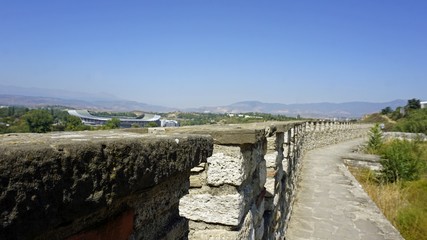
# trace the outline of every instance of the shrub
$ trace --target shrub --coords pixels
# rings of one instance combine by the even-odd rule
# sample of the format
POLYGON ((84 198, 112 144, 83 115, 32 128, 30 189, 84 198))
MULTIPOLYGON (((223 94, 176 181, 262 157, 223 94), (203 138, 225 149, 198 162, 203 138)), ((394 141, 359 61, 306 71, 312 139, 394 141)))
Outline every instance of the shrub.
POLYGON ((420 175, 422 172, 425 164, 421 157, 422 153, 422 149, 419 148, 419 143, 403 140, 394 140, 384 145, 380 150, 380 154, 382 155, 383 159, 381 163, 383 167, 380 177, 382 181, 387 182, 395 182, 399 180, 414 180, 419 179, 420 175))
POLYGON ((28 127, 30 132, 40 133, 44 133, 49 131, 51 130, 51 126, 53 123, 53 118, 49 111, 42 109, 38 109, 36 110, 32 110, 25 114, 23 117, 28 127))
POLYGON ((104 129, 115 129, 120 128, 120 120, 118 118, 114 118, 114 117, 110 120, 108 120, 104 126, 101 127, 104 129))
POLYGON ((369 153, 378 153, 379 150, 383 144, 383 138, 381 130, 379 126, 379 124, 377 124, 371 128, 369 134, 368 146, 367 147, 369 153))

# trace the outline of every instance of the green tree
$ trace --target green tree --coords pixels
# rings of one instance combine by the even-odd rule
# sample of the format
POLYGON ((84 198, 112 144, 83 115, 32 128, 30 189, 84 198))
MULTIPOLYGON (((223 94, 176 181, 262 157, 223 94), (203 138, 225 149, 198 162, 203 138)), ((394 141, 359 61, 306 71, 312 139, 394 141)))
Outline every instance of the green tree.
POLYGON ((381 110, 381 114, 386 115, 393 112, 391 108, 391 106, 390 108, 389 106, 381 110))
POLYGON ((398 107, 390 114, 390 118, 394 120, 398 120, 402 118, 404 116, 401 113, 401 111, 402 107, 398 107))
POLYGON ((417 99, 413 98, 413 99, 408 100, 407 105, 406 104, 405 109, 419 109, 421 108, 421 104, 419 99, 417 99))
POLYGON ((8 116, 14 116, 15 112, 15 108, 13 105, 12 107, 8 107, 8 116))
POLYGON ((120 120, 117 118, 113 118, 110 120, 108 120, 104 126, 104 129, 116 129, 120 127, 120 120))
POLYGON ((32 110, 27 113, 23 116, 23 118, 28 126, 30 132, 40 133, 44 133, 49 131, 51 130, 51 126, 53 123, 53 118, 49 111, 42 109, 38 109, 36 110, 32 110))
POLYGON ((375 124, 370 130, 369 134, 368 147, 367 145, 368 151, 368 152, 373 153, 377 153, 381 147, 383 143, 383 139, 382 132, 380 128, 379 124, 375 124))
POLYGON ((74 131, 85 130, 85 126, 86 127, 82 122, 80 118, 75 116, 69 115, 65 118, 65 130, 68 131, 74 131))

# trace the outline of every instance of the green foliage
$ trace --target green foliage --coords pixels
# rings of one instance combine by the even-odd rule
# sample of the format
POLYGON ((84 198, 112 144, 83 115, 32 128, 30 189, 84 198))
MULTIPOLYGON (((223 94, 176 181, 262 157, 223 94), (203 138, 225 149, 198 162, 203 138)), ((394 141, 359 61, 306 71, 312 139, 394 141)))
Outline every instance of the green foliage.
POLYGON ((21 107, 9 106, 11 107, 0 108, 0 118, 11 117, 20 117, 29 111, 29 109, 25 107, 21 107))
POLYGON ((22 118, 20 119, 16 119, 13 125, 8 128, 7 131, 7 132, 12 133, 21 133, 30 132, 29 126, 25 120, 26 119, 22 118))
POLYGON ((68 131, 77 131, 88 130, 91 128, 88 126, 84 125, 79 117, 68 115, 65 119, 65 130, 68 131))
POLYGON ((120 127, 120 120, 117 118, 112 118, 112 119, 107 121, 106 124, 101 128, 106 129, 116 129, 120 127))
POLYGON ((367 148, 368 152, 373 153, 373 154, 378 153, 378 152, 383 144, 383 138, 381 130, 379 124, 375 124, 370 130, 369 135, 368 145, 367 148))
POLYGON ((421 109, 409 111, 405 117, 399 120, 395 126, 394 130, 403 132, 422 133, 427 134, 427 109, 425 108, 426 109, 421 109))
POLYGON ((144 126, 149 128, 150 127, 158 127, 158 124, 154 122, 149 122, 149 123, 144 126))
POLYGON ((409 100, 404 107, 397 107, 393 112, 391 107, 387 107, 381 110, 381 112, 368 115, 368 116, 361 120, 361 122, 370 123, 385 123, 385 131, 396 131, 418 133, 423 133, 427 134, 427 109, 421 109, 421 103, 419 99, 414 98, 409 100))
POLYGON ((372 175, 370 170, 357 171, 355 176, 367 191, 371 197, 383 211, 388 218, 399 231, 405 239, 412 240, 427 240, 427 159, 427 143, 419 141, 407 141, 396 140, 384 143, 379 152, 383 157, 389 160, 383 160, 384 170, 378 174, 372 175), (357 174, 362 173, 362 178, 357 174))
POLYGON ((396 110, 389 114, 389 116, 392 120, 396 120, 395 121, 400 119, 404 117, 401 113, 401 111, 402 107, 397 107, 396 110))
POLYGON ((381 114, 386 115, 393 112, 393 109, 392 111, 391 106, 390 108, 389 106, 381 110, 381 114))
POLYGON ((424 170, 425 164, 425 160, 422 159, 423 150, 418 142, 414 141, 398 140, 393 140, 383 145, 383 146, 379 151, 383 159, 381 162, 383 169, 381 170, 380 179, 384 182, 388 182, 392 183, 400 180, 404 180, 409 181, 414 180, 418 180, 424 170))
POLYGON ((53 117, 49 111, 42 109, 38 109, 36 110, 32 110, 27 113, 23 116, 23 118, 28 126, 29 131, 32 132, 39 133, 43 133, 47 132, 51 130, 51 126, 53 123, 53 117))
POLYGON ((408 240, 418 240, 427 239, 427 179, 421 179, 421 180, 410 182, 405 183, 404 185, 406 193, 406 199, 408 204, 400 210, 399 210, 396 221, 397 221, 397 226, 401 233, 404 238, 408 240))
POLYGON ((387 123, 388 120, 386 116, 382 115, 379 113, 374 113, 366 116, 358 122, 365 123, 379 123, 377 124, 383 123, 387 123))
POLYGON ((421 108, 421 104, 419 99, 417 99, 413 98, 413 99, 408 100, 407 105, 406 104, 405 109, 419 109, 421 108))

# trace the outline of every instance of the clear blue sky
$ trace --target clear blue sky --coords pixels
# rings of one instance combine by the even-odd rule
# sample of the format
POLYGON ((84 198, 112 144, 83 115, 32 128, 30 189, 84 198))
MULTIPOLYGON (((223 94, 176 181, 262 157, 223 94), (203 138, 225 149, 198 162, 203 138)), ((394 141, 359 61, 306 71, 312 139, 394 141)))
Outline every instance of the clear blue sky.
POLYGON ((60 89, 92 93, 107 92, 122 98, 153 104, 181 107, 223 105, 245 100, 257 100, 265 102, 291 103, 364 101, 384 102, 396 99, 427 98, 427 0, 281 0, 258 1, 246 0, 197 0, 81 1, 77 0, 45 1, 0 0, 0 84, 6 85, 60 89))

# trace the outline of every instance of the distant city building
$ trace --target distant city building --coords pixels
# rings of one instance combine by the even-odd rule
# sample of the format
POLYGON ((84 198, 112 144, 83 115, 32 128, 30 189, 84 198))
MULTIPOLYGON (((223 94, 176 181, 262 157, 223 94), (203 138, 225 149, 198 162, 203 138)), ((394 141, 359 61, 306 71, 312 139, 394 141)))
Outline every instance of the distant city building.
MULTIPOLYGON (((143 118, 125 118, 121 117, 119 118, 120 122, 120 127, 127 128, 131 127, 136 125, 140 127, 143 127, 149 123, 152 122, 157 123, 155 124, 160 125, 160 117, 159 115, 151 114, 144 114, 143 118)), ((79 117, 83 123, 83 124, 88 125, 102 125, 107 124, 105 123, 113 118, 110 117, 100 117, 94 116, 91 114, 86 110, 68 110, 68 113, 73 116, 79 117)))
POLYGON ((422 108, 427 108, 427 101, 422 101, 424 102, 420 102, 421 108, 424 109, 422 108))

